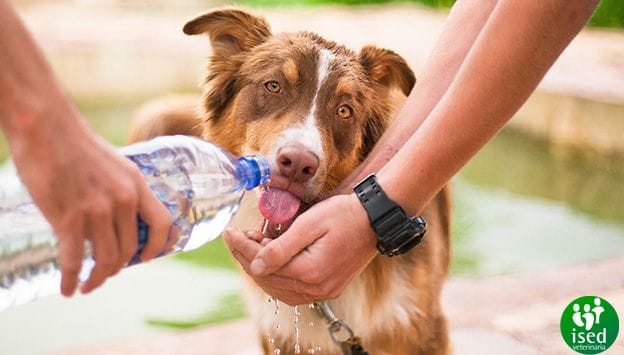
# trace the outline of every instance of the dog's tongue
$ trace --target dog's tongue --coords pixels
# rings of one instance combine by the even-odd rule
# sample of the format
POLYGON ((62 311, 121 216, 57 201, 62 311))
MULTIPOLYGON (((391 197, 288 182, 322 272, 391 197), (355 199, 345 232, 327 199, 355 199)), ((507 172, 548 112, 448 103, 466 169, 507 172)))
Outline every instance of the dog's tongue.
POLYGON ((270 188, 262 193, 259 202, 259 208, 263 216, 270 222, 276 224, 281 224, 290 221, 295 215, 299 209, 301 200, 289 192, 284 190, 274 188, 270 188))

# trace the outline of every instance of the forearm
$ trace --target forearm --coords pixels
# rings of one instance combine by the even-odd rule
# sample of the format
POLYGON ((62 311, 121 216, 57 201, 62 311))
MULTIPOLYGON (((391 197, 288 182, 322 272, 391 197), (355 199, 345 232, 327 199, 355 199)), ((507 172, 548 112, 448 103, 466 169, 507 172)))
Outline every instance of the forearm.
POLYGON ((469 53, 448 90, 424 123, 386 166, 379 173, 380 182, 389 195, 412 213, 418 213, 443 185, 506 123, 525 101, 560 54, 588 20, 598 1, 570 1, 566 0, 533 1, 500 0, 469 53))
POLYGON ((7 135, 12 144, 15 140, 28 137, 34 129, 43 125, 53 125, 58 127, 65 121, 72 121, 72 126, 78 126, 76 115, 72 113, 73 108, 60 88, 48 64, 29 33, 7 0, 0 0, 0 45, 2 49, 0 53, 0 114, 0 126, 7 135), (42 117, 42 113, 49 110, 48 106, 50 102, 54 102, 58 111, 65 110, 68 114, 55 117, 42 117))
POLYGON ((435 46, 427 60, 413 90, 393 122, 364 162, 343 182, 338 190, 349 193, 353 185, 369 174, 377 171, 383 166, 397 153, 400 148, 418 128, 433 109, 448 88, 495 5, 498 0, 460 0, 454 5, 449 14, 435 46))

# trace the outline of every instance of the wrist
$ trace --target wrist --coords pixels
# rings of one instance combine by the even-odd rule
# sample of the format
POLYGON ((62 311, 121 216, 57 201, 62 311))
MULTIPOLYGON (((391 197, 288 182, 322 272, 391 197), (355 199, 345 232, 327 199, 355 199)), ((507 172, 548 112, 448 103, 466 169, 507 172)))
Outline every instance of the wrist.
POLYGON ((348 196, 351 206, 353 206, 352 210, 354 214, 354 218, 358 221, 358 225, 364 226, 364 231, 361 236, 360 240, 361 239, 367 251, 370 251, 371 254, 378 254, 377 245, 378 241, 377 236, 374 230, 371 225, 366 211, 355 194, 356 193, 351 192, 348 196))
POLYGON ((412 173, 406 178, 404 174, 397 177, 396 175, 386 169, 384 169, 376 174, 379 185, 381 186, 388 197, 389 198, 400 206, 410 215, 417 215, 421 213, 425 207, 420 198, 423 194, 421 192, 421 185, 418 181, 421 175, 412 173))
POLYGON ((71 104, 64 99, 50 99, 36 102, 23 109, 18 109, 13 113, 8 122, 3 122, 4 129, 13 155, 17 158, 21 156, 30 154, 37 149, 41 149, 49 151, 57 147, 59 143, 64 144, 70 141, 76 145, 80 145, 83 137, 87 137, 89 131, 71 104), (45 106, 40 103, 52 103, 52 106, 45 106))
POLYGON ((420 243, 426 231, 426 221, 420 216, 413 217, 406 213, 404 209, 394 201, 388 197, 384 190, 380 185, 375 175, 371 174, 354 187, 354 191, 356 196, 365 210, 370 224, 377 238, 377 248, 382 255, 389 256, 395 256, 403 254, 407 252, 420 243))

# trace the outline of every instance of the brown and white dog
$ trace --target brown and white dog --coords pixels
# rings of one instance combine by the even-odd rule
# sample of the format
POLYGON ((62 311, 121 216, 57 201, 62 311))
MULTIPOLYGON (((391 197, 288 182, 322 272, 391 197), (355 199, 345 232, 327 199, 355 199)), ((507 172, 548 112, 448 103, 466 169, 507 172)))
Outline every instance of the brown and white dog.
MULTIPOLYGON (((270 199, 248 194, 233 224, 239 228, 252 230, 263 218, 259 210, 273 222, 284 222, 293 218, 302 203, 311 203, 333 189, 366 157, 391 121, 398 107, 415 84, 415 76, 403 58, 390 50, 367 46, 356 52, 308 32, 272 34, 266 20, 238 9, 218 9, 198 17, 184 25, 184 32, 190 35, 205 34, 209 36, 213 51, 203 85, 204 91, 198 111, 193 109, 196 99, 176 99, 149 105, 137 118, 131 128, 130 141, 136 141, 166 134, 199 135, 222 146, 237 155, 259 153, 269 159, 272 169, 270 199)), ((331 305, 336 315, 350 325, 370 354, 444 354, 449 352, 447 325, 440 306, 440 293, 449 263, 449 202, 446 189, 437 195, 423 213, 429 224, 429 231, 421 244, 406 255, 392 258, 377 256, 331 305)), ((292 311, 285 306, 275 315, 275 305, 269 302, 261 289, 249 282, 245 295, 250 313, 257 324, 265 353, 273 353, 274 348, 281 348, 281 354, 294 354, 295 334, 292 311), (276 342, 269 342, 268 333, 276 342)), ((310 307, 299 307, 301 314, 299 320, 301 353, 320 346, 322 354, 342 354, 332 341, 322 319, 310 307)))

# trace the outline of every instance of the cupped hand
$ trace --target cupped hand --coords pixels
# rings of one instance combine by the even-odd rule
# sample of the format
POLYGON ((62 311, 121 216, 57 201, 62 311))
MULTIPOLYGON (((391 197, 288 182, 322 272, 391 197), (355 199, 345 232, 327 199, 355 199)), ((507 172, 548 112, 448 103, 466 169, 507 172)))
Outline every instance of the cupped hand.
POLYGON ((297 218, 286 232, 276 239, 267 242, 258 231, 245 232, 229 229, 224 232, 224 238, 234 256, 245 270, 266 293, 290 305, 296 305, 337 298, 354 278, 364 269, 377 254, 375 234, 371 227, 365 211, 354 194, 334 196, 313 206, 297 218))
MULTIPOLYGON (((61 291, 66 297, 73 294, 79 281, 78 277, 85 251, 85 239, 91 242, 95 265, 88 278, 81 286, 81 292, 86 293, 100 286, 106 278, 117 273, 137 251, 137 214, 149 225, 148 241, 140 257, 145 262, 160 253, 165 246, 172 220, 167 210, 145 183, 141 174, 134 164, 117 153, 114 148, 91 132, 82 122, 77 113, 71 109, 60 110, 63 114, 76 116, 68 120, 48 118, 56 125, 48 125, 43 119, 40 127, 34 127, 27 133, 11 139, 11 147, 15 164, 22 179, 34 201, 52 226, 59 241, 59 262, 62 275, 61 291), (59 122, 72 122, 64 126, 59 122)), ((60 114, 58 110, 48 110, 47 115, 60 114)))

